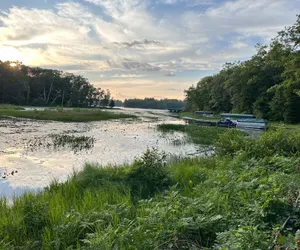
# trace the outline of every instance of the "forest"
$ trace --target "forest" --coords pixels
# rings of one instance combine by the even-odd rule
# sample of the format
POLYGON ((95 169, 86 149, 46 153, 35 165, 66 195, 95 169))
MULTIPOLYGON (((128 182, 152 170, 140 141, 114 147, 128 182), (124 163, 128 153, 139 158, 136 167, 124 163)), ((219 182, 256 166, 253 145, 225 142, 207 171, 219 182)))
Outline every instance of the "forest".
POLYGON ((283 121, 291 123, 296 123, 300 122, 300 55, 299 47, 300 43, 300 15, 294 25, 287 27, 276 36, 269 45, 257 44, 257 52, 250 60, 239 62, 226 63, 223 67, 217 74, 205 77, 198 82, 196 86, 191 87, 185 91, 187 104, 186 108, 191 111, 198 110, 210 110, 217 113, 224 112, 253 113, 260 117, 276 121, 283 121))
POLYGON ((158 100, 153 98, 145 98, 143 99, 125 99, 124 103, 124 107, 137 108, 144 108, 159 109, 178 108, 183 108, 184 104, 184 101, 175 99, 162 99, 158 100))
POLYGON ((33 67, 26 66, 19 62, 12 62, 8 61, 4 62, 0 61, 0 103, 6 103, 18 105, 47 106, 58 106, 83 107, 99 105, 106 106, 109 104, 111 97, 110 91, 95 87, 85 78, 81 76, 56 70, 33 67))

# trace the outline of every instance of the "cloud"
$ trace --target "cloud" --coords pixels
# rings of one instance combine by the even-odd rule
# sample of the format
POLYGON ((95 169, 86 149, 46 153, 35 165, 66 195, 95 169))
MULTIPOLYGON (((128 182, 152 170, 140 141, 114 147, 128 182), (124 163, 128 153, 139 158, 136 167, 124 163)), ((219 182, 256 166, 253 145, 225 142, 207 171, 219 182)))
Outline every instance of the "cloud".
POLYGON ((140 72, 149 72, 160 71, 160 67, 156 66, 154 66, 148 63, 132 61, 128 60, 120 61, 110 61, 108 60, 107 62, 110 67, 116 69, 120 69, 133 71, 140 72))
POLYGON ((140 78, 146 76, 144 75, 130 74, 116 74, 111 77, 116 78, 140 78))
POLYGON ((236 1, 228 1, 216 7, 208 8, 204 13, 193 11, 186 12, 181 16, 182 22, 186 24, 186 28, 191 32, 202 33, 211 36, 222 36, 227 33, 236 33, 240 36, 248 36, 253 35, 262 37, 268 39, 273 36, 287 25, 293 24, 297 13, 297 8, 295 8, 300 1, 275 0, 277 1, 269 0, 254 0, 250 1, 246 0, 238 0, 236 1))
POLYGON ((244 48, 248 46, 246 43, 239 41, 235 42, 233 42, 231 46, 233 48, 239 49, 244 48))
POLYGON ((109 88, 114 94, 114 98, 123 100, 126 98, 131 98, 135 97, 139 98, 160 96, 178 99, 184 99, 184 94, 183 90, 191 86, 195 82, 191 81, 165 81, 146 79, 121 79, 117 80, 113 79, 114 80, 104 80, 95 82, 95 85, 104 88, 109 88), (142 89, 144 90, 143 92, 139 91, 142 89))
MULTIPOLYGON (((208 0, 86 0, 82 3, 63 0, 49 8, 50 2, 43 8, 30 8, 14 6, 5 11, 0 11, 0 60, 19 60, 29 65, 55 68, 79 73, 95 81, 109 79, 113 81, 122 80, 129 80, 120 88, 126 92, 125 85, 137 87, 135 80, 147 80, 146 85, 141 84, 138 91, 146 93, 151 92, 154 96, 163 90, 169 95, 182 95, 181 91, 189 86, 183 82, 189 83, 197 82, 202 75, 217 71, 226 61, 242 60, 250 57, 255 51, 254 46, 256 42, 267 42, 286 26, 292 24, 295 20, 300 4, 299 0, 290 1, 286 0, 228 0, 224 1, 208 0), (168 79, 172 79, 176 87, 169 86, 168 79), (167 78, 165 76, 174 76, 180 72, 178 77, 167 78), (176 93, 166 89, 179 89, 176 93), (180 75, 182 82, 175 82, 180 75), (191 70, 197 73, 190 75, 191 70), (157 81, 160 85, 152 85, 157 81), (157 89, 150 90, 151 86, 157 89)), ((113 83, 109 82, 116 92, 120 92, 113 83)))
POLYGON ((141 41, 134 40, 136 41, 128 42, 118 43, 114 43, 118 45, 120 44, 124 46, 125 47, 143 47, 143 48, 148 45, 161 45, 161 42, 153 40, 149 40, 145 39, 141 41))
POLYGON ((167 76, 172 77, 176 76, 176 73, 174 72, 170 72, 164 75, 167 76))
POLYGON ((200 5, 210 5, 214 4, 214 0, 158 0, 157 3, 170 4, 170 5, 179 4, 184 4, 188 6, 188 7, 192 7, 200 5))

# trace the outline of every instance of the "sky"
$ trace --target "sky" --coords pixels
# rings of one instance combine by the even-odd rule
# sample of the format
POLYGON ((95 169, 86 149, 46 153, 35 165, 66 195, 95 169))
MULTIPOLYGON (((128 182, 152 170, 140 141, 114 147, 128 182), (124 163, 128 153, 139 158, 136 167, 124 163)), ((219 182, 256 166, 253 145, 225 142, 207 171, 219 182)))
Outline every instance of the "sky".
POLYGON ((184 98, 184 91, 204 77, 216 73, 224 63, 249 59, 255 52, 255 43, 267 44, 281 30, 295 22, 300 9, 300 0, 0 0, 0 60, 18 60, 27 65, 62 70, 87 77, 94 86, 110 89, 115 99, 154 97, 155 98, 184 98))

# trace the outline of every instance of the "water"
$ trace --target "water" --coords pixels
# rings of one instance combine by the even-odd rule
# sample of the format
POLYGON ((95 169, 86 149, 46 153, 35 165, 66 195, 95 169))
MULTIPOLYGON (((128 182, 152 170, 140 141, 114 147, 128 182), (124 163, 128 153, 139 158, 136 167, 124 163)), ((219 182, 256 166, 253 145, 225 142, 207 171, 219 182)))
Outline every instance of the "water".
POLYGON ((19 195, 28 190, 39 190, 46 186, 55 179, 64 182, 73 171, 82 169, 86 162, 99 164, 105 166, 109 164, 114 164, 131 163, 136 157, 140 156, 149 148, 155 147, 166 152, 169 155, 183 156, 197 155, 201 150, 198 146, 187 141, 184 134, 177 132, 173 134, 164 134, 156 130, 157 125, 161 123, 184 123, 178 119, 168 116, 167 111, 148 110, 136 109, 124 109, 110 112, 123 112, 138 115, 139 119, 128 119, 104 121, 84 123, 67 123, 47 121, 36 121, 28 119, 6 119, 0 120, 0 196, 4 196, 10 199, 14 194, 19 195), (94 139, 93 147, 89 149, 79 151, 75 151, 67 147, 56 148, 50 147, 39 147, 32 149, 27 147, 29 142, 41 138, 49 138, 53 134, 58 135, 85 136, 94 139))

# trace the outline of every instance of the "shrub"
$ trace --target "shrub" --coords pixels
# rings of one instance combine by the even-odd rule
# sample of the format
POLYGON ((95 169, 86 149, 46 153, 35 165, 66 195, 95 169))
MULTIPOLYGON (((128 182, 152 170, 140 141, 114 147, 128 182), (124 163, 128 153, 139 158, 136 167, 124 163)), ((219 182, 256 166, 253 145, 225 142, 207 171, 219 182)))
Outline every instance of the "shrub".
POLYGON ((246 139, 243 133, 242 133, 238 130, 231 129, 226 132, 220 135, 216 141, 215 146, 216 153, 220 155, 233 155, 241 149, 246 147, 245 143, 246 139))
POLYGON ((230 130, 225 133, 220 135, 215 145, 217 154, 222 155, 230 155, 232 156, 238 153, 243 153, 247 155, 247 157, 263 158, 264 157, 277 155, 286 156, 291 156, 298 155, 300 151, 300 131, 296 130, 292 130, 276 129, 278 130, 265 132, 261 137, 257 139, 246 137, 239 131, 235 130, 230 130))
POLYGON ((167 173, 166 168, 166 156, 164 153, 160 153, 157 149, 147 149, 146 153, 139 159, 135 160, 132 170, 128 173, 127 177, 127 181, 131 189, 133 197, 149 198, 152 197, 155 193, 163 190, 170 186, 171 180, 167 173))

